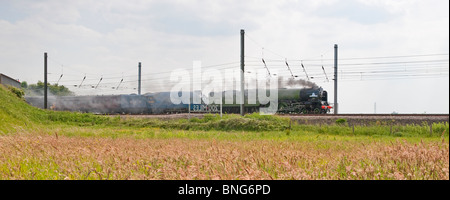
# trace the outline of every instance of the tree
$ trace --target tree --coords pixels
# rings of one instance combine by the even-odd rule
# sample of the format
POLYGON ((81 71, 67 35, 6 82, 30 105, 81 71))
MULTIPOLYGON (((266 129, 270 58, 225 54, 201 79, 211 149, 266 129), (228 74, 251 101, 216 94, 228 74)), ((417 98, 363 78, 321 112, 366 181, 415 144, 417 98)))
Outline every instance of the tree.
MULTIPOLYGON (((70 96, 75 94, 66 87, 62 85, 54 84, 47 83, 47 87, 50 94, 56 96, 70 96)), ((25 94, 29 96, 40 96, 44 95, 44 83, 40 81, 38 81, 37 84, 33 84, 27 85, 27 89, 22 86, 25 90, 25 94)))
POLYGON ((22 81, 24 82, 21 82, 21 88, 26 89, 28 88, 28 85, 26 81, 22 81))
POLYGON ((8 89, 13 93, 16 95, 18 96, 16 97, 23 98, 24 95, 24 91, 22 89, 11 86, 8 86, 8 89))

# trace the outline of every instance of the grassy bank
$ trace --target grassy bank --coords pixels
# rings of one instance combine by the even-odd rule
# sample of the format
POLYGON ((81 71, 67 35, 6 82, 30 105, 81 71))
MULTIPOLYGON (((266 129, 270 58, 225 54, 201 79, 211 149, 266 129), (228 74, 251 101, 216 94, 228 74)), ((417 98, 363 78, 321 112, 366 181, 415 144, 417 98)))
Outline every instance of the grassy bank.
POLYGON ((28 130, 48 126, 52 126, 60 124, 63 125, 86 126, 101 125, 109 125, 116 124, 119 120, 102 116, 97 116, 92 114, 84 113, 67 112, 46 110, 36 108, 27 104, 24 99, 18 97, 0 84, 0 134, 5 134, 21 130, 28 130))
MULTIPOLYGON (((26 130, 35 130, 39 129, 44 130, 50 128, 69 129, 79 127, 89 128, 95 131, 103 129, 110 131, 120 129, 124 129, 131 130, 126 132, 131 132, 142 129, 147 131, 151 128, 171 130, 200 131, 221 131, 228 132, 239 131, 264 133, 265 132, 275 132, 279 134, 293 135, 304 134, 356 135, 406 137, 448 137, 449 133, 449 127, 448 123, 433 123, 431 132, 428 124, 417 125, 393 126, 385 125, 363 126, 348 126, 337 121, 334 125, 300 125, 290 121, 289 118, 271 115, 248 114, 243 117, 239 115, 231 114, 226 114, 221 117, 217 114, 207 114, 203 118, 177 119, 164 120, 158 119, 139 119, 135 118, 121 119, 120 116, 110 117, 95 115, 87 113, 81 113, 45 110, 32 107, 2 86, 0 86, 0 134, 4 134, 26 130)), ((65 130, 60 132, 64 134, 65 130)))

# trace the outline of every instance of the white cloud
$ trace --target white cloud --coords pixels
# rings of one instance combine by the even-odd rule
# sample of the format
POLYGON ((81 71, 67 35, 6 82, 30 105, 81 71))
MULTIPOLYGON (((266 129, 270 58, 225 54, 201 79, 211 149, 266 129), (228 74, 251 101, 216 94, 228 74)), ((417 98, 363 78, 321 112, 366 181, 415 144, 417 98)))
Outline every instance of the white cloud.
MULTIPOLYGON (((0 48, 1 72, 30 82, 42 81, 43 52, 48 52, 51 59, 52 80, 57 79, 62 70, 61 65, 66 66, 67 77, 73 72, 71 79, 82 81, 83 72, 94 74, 91 81, 94 85, 102 74, 135 75, 137 62, 143 62, 143 72, 147 79, 160 78, 152 82, 143 83, 147 92, 165 85, 162 72, 166 72, 179 67, 191 68, 193 60, 202 60, 204 65, 211 65, 239 61, 239 29, 244 28, 249 37, 246 37, 246 53, 249 59, 261 57, 264 49, 264 56, 268 59, 281 59, 285 57, 289 60, 332 58, 334 44, 339 44, 339 58, 442 53, 448 53, 449 20, 448 1, 437 0, 429 1, 389 1, 385 0, 351 1, 334 0, 282 1, 229 1, 225 2, 211 1, 146 1, 142 0, 126 1, 95 0, 85 1, 24 1, 6 2, 0 10, 0 48), (78 69, 71 72, 69 68, 78 69)), ((381 88, 374 94, 382 110, 383 92, 391 83, 398 84, 398 88, 425 82, 418 79, 404 81, 409 84, 399 84, 395 82, 379 81, 364 82, 364 87, 355 87, 360 83, 342 82, 340 100, 345 106, 340 111, 363 110, 368 113, 374 108, 366 105, 368 101, 363 95, 354 96, 354 93, 367 93, 367 89, 381 88), (350 105, 361 105, 354 108, 350 105)), ((424 97, 414 99, 404 90, 390 94, 399 101, 430 101, 424 97)), ((317 80, 319 85, 323 86, 333 97, 333 84, 317 80)), ((294 73, 303 74, 297 62, 291 61, 294 73)), ((307 69, 316 74, 322 73, 321 69, 307 64, 307 69)), ((422 85, 425 87, 434 87, 442 81, 434 80, 422 85)), ((443 93, 437 89, 433 93, 443 94, 448 105, 448 91, 443 93)), ((332 66, 325 65, 328 76, 332 75, 332 66)), ((115 92, 103 87, 102 93, 115 92)), ((425 107, 418 110, 431 110, 435 108, 425 107)), ((79 84, 75 80, 66 84, 79 84)), ((287 73, 287 69, 282 66, 278 66, 287 73)), ((109 80, 115 84, 119 80, 109 80)), ((132 80, 136 77, 124 77, 132 80)), ((419 112, 411 108, 412 112, 419 112)))

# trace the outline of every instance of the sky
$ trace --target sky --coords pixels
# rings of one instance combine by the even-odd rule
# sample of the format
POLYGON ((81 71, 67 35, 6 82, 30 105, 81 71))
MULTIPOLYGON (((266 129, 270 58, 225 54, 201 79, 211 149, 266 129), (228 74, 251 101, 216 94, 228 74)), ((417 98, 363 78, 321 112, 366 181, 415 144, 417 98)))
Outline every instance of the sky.
POLYGON ((339 113, 449 113, 449 1, 445 0, 330 0, 224 1, 191 0, 187 1, 175 0, 154 1, 148 0, 87 0, 73 1, 51 0, 0 0, 0 73, 30 84, 43 80, 44 52, 48 53, 48 78, 50 83, 64 85, 79 95, 128 94, 137 93, 137 65, 142 62, 142 93, 170 90, 172 84, 169 80, 170 72, 176 69, 192 70, 193 62, 200 60, 205 69, 218 69, 239 68, 240 54, 240 30, 245 29, 245 66, 259 69, 264 68, 263 58, 269 70, 278 71, 277 76, 308 80, 328 90, 329 102, 333 103, 334 88, 333 75, 334 44, 338 44, 338 93, 339 113))

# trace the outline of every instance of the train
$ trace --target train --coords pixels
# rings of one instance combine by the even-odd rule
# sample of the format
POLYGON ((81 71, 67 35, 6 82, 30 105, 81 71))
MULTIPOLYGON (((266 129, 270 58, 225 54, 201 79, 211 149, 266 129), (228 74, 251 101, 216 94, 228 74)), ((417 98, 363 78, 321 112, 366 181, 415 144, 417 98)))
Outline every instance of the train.
MULTIPOLYGON (((193 104, 175 104, 170 101, 170 92, 157 92, 155 93, 148 93, 141 95, 132 94, 122 95, 108 95, 86 96, 48 96, 47 101, 48 107, 53 110, 66 111, 86 112, 98 114, 166 114, 177 113, 200 112, 219 112, 219 105, 193 104)), ((324 114, 329 113, 332 108, 328 102, 328 93, 320 87, 316 88, 284 88, 278 89, 278 108, 277 113, 292 114, 297 113, 306 114, 310 113, 319 114, 324 114)), ((249 104, 247 100, 248 92, 246 89, 245 94, 244 112, 247 113, 259 112, 260 108, 268 107, 270 103, 262 104, 257 98, 255 103, 249 104)), ((225 93, 222 94, 222 113, 240 113, 240 104, 225 104, 225 93)), ((44 100, 42 96, 26 96, 25 99, 29 104, 36 107, 43 108, 44 100)), ((233 99, 236 99, 236 91, 233 91, 233 99)), ((193 92, 190 92, 191 101, 192 103, 193 92)))

